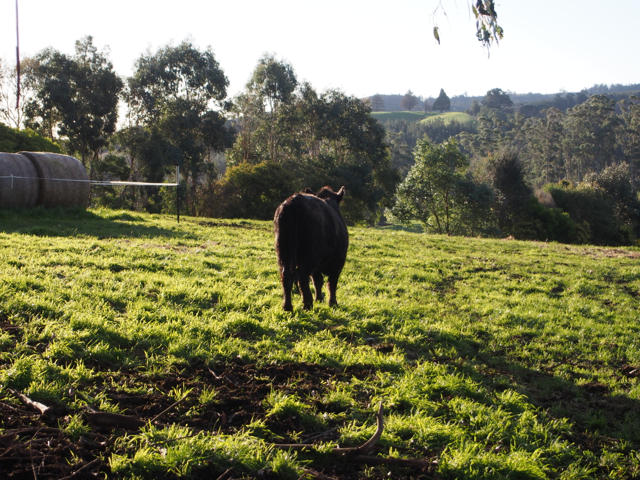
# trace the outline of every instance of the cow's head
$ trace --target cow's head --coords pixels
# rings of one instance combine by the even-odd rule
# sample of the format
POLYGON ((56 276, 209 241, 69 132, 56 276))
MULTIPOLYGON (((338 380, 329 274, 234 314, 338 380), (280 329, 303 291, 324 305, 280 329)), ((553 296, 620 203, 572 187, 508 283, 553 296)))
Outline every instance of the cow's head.
POLYGON ((305 193, 310 194, 322 199, 329 204, 337 208, 344 196, 345 191, 345 187, 343 185, 340 189, 336 194, 330 186, 325 186, 317 193, 313 192, 310 188, 305 189, 305 193))

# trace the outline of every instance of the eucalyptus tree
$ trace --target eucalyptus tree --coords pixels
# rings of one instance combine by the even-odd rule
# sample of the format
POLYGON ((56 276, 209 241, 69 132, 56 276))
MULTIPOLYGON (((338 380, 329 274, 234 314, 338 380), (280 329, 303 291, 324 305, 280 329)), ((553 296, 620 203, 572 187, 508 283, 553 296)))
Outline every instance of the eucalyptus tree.
MULTIPOLYGON (((503 37, 504 33, 503 29, 498 23, 498 17, 494 0, 469 0, 469 7, 475 18, 476 22, 476 38, 480 41, 482 46, 488 50, 494 43, 498 44, 503 37)), ((433 35, 437 42, 440 43, 440 29, 434 21, 433 35)), ((435 19, 439 10, 442 10, 446 16, 442 2, 440 0, 431 18, 435 19)))
MULTIPOLYGON (((236 140, 228 155, 231 165, 238 167, 244 164, 256 164, 255 172, 267 170, 257 165, 267 162, 284 166, 292 175, 298 188, 310 187, 318 189, 327 184, 346 187, 349 192, 349 201, 344 205, 343 214, 349 222, 374 222, 383 207, 389 204, 399 178, 398 172, 391 164, 384 128, 372 115, 369 103, 335 90, 329 90, 320 94, 308 83, 298 84, 293 68, 285 62, 279 61, 272 55, 265 55, 259 62, 244 92, 237 96, 234 103, 234 123, 239 131, 236 140)), ((243 165, 243 179, 250 171, 243 165)))
POLYGON ((56 133, 61 137, 68 139, 67 150, 78 153, 84 165, 91 164, 98 160, 101 150, 105 148, 111 135, 115 132, 118 118, 118 103, 123 86, 123 82, 115 72, 106 52, 101 52, 95 47, 91 36, 87 36, 75 42, 75 55, 69 56, 52 49, 46 49, 34 56, 33 77, 35 96, 26 106, 26 126, 32 127, 37 131, 46 131, 52 139, 56 133))
POLYGON ((534 184, 540 185, 558 181, 566 177, 563 146, 564 140, 564 121, 565 115, 559 109, 552 107, 543 111, 545 118, 533 117, 528 118, 520 131, 518 140, 521 145, 521 158, 528 167, 529 172, 534 184))
POLYGON ((230 104, 226 101, 228 81, 210 48, 201 51, 189 41, 185 40, 176 46, 169 45, 162 47, 155 52, 143 54, 136 62, 133 76, 129 78, 127 98, 132 123, 162 137, 170 154, 165 156, 167 160, 184 166, 184 175, 188 186, 187 205, 193 214, 198 177, 206 170, 205 160, 209 151, 221 151, 231 145, 232 133, 226 126, 225 112, 229 110, 230 104))
POLYGON ((593 95, 587 101, 568 110, 564 124, 566 135, 566 143, 568 150, 572 180, 582 181, 584 175, 590 171, 598 173, 602 171, 615 160, 616 132, 621 120, 615 113, 615 102, 604 95, 593 95))
POLYGON ((260 59, 251 77, 246 86, 247 94, 258 100, 261 107, 261 111, 253 113, 262 115, 262 133, 266 138, 267 149, 270 160, 278 161, 280 154, 279 149, 286 132, 283 127, 287 120, 286 107, 292 103, 298 83, 293 67, 285 61, 276 59, 275 54, 264 54, 260 59))
POLYGON ((227 153, 227 161, 228 165, 233 166, 243 163, 257 164, 264 160, 267 155, 264 151, 264 146, 261 140, 261 134, 264 129, 263 127, 264 113, 263 103, 257 95, 251 92, 242 92, 233 98, 233 105, 231 111, 233 116, 231 121, 237 133, 235 142, 233 146, 227 153))
POLYGON ((621 112, 622 121, 617 132, 618 141, 624 152, 626 162, 629 164, 630 176, 632 182, 636 183, 637 170, 640 163, 640 97, 632 95, 629 99, 618 102, 621 112))
POLYGON ((513 106, 513 102, 508 94, 499 88, 495 88, 488 91, 481 102, 485 107, 506 111, 510 111, 513 106))
POLYGON ((384 101, 383 97, 379 94, 375 94, 374 96, 370 97, 371 107, 374 112, 384 111, 386 110, 384 101))
POLYGON ((0 61, 0 121, 14 128, 19 129, 23 127, 26 113, 26 107, 35 95, 33 71, 34 67, 34 60, 30 57, 24 57, 20 63, 21 76, 20 85, 20 102, 17 101, 17 70, 14 64, 0 61))

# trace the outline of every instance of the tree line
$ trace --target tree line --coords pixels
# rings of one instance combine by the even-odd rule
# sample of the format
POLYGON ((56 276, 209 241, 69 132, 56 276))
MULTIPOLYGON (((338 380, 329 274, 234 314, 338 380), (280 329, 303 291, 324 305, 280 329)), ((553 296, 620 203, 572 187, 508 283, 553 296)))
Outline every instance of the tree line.
MULTIPOLYGON (((210 49, 199 49, 188 40, 140 55, 130 78, 122 78, 114 71, 107 52, 98 50, 90 36, 77 40, 72 56, 49 48, 21 62, 23 99, 19 110, 9 107, 14 102, 15 76, 9 68, 1 68, 0 115, 6 124, 39 134, 82 161, 92 179, 161 182, 181 166, 182 179, 179 194, 189 214, 206 216, 270 218, 279 203, 295 191, 307 187, 318 189, 324 185, 346 186, 350 200, 343 211, 349 222, 373 222, 390 202, 400 177, 391 164, 383 127, 369 115, 370 107, 362 101, 334 89, 319 93, 309 83, 299 82, 292 66, 268 53, 260 59, 244 90, 234 98, 227 98, 228 80, 210 49), (125 118, 119 123, 118 112, 125 111, 125 118)), ((171 212, 175 207, 171 191, 156 187, 94 188, 93 204, 147 210, 151 212, 171 212)))
POLYGON ((398 190, 393 213, 400 220, 419 219, 428 231, 451 234, 501 236, 512 235, 516 238, 613 245, 635 243, 640 234, 640 205, 637 188, 640 159, 640 98, 632 95, 617 102, 604 95, 592 95, 564 112, 552 107, 526 115, 516 110, 508 94, 499 88, 488 91, 478 106, 468 113, 476 115, 477 123, 462 130, 457 123, 434 125, 429 132, 426 126, 398 121, 385 124, 395 165, 406 175, 398 190), (406 154, 410 147, 414 158, 406 154))
MULTIPOLYGON (((0 114, 5 123, 27 129, 0 128, 0 142, 4 149, 30 150, 35 137, 43 140, 36 149, 66 152, 80 158, 92 179, 161 182, 172 177, 177 165, 183 174, 178 194, 190 215, 270 219, 277 205, 287 196, 306 187, 345 186, 349 195, 343 209, 347 222, 373 224, 386 214, 403 221, 417 219, 430 231, 447 234, 496 236, 602 244, 631 244, 640 236, 637 179, 640 156, 640 100, 635 95, 616 100, 604 95, 562 96, 572 107, 521 110, 515 106, 508 93, 494 88, 468 110, 477 120, 470 124, 437 120, 424 124, 395 121, 383 125, 371 116, 372 104, 334 89, 318 93, 309 83, 299 81, 292 65, 269 54, 262 56, 242 92, 230 99, 227 94, 228 81, 210 48, 200 49, 187 40, 140 55, 130 78, 122 78, 115 73, 107 53, 96 48, 90 36, 77 41, 74 55, 47 48, 22 63, 24 99, 19 110, 9 112, 11 86, 16 83, 10 70, 1 67, 0 114), (121 110, 126 116, 118 122, 121 110)), ((97 187, 91 201, 96 205, 170 213, 175 210, 175 190, 155 187, 97 187)))

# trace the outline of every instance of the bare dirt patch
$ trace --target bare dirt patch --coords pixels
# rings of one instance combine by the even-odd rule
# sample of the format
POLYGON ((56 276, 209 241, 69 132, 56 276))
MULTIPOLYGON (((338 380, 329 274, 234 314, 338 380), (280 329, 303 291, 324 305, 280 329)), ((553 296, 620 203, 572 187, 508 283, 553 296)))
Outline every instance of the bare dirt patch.
MULTIPOLYGON (((319 412, 340 410, 340 405, 325 404, 321 398, 339 382, 347 382, 354 377, 364 379, 372 374, 371 370, 357 367, 341 371, 313 364, 292 364, 260 366, 243 364, 239 361, 215 369, 204 366, 165 376, 155 378, 133 373, 106 374, 102 377, 104 385, 100 390, 105 393, 111 404, 117 406, 121 413, 98 415, 92 408, 82 412, 84 421, 91 426, 91 431, 74 440, 64 430, 70 415, 78 412, 70 412, 59 406, 53 406, 45 416, 13 398, 0 401, 0 427, 4 433, 0 437, 0 478, 15 479, 59 479, 63 478, 84 479, 111 475, 108 459, 116 450, 114 444, 115 438, 136 430, 150 421, 159 425, 182 425, 200 431, 231 434, 257 420, 265 421, 271 437, 264 440, 276 443, 292 443, 337 440, 339 425, 323 425, 320 431, 311 429, 295 416, 280 418, 268 415, 265 399, 274 389, 309 400, 319 412), (205 389, 215 390, 215 399, 204 408, 198 398, 205 389), (188 392, 183 399, 176 401, 176 391, 188 392)), ((337 458, 333 465, 321 467, 322 474, 311 472, 309 478, 357 479, 362 478, 388 478, 389 467, 364 465, 337 458)), ((433 472, 417 468, 394 469, 397 478, 434 478, 433 472)), ((217 478, 224 473, 205 467, 189 476, 194 479, 217 478)), ((273 478, 268 472, 262 471, 242 478, 273 478)))

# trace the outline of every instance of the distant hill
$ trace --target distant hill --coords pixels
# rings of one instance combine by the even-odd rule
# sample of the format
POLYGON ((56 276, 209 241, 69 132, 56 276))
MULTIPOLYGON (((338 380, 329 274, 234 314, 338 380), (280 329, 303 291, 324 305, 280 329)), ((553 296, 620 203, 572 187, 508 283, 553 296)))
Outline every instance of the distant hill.
MULTIPOLYGON (((631 84, 627 85, 615 84, 608 85, 604 84, 597 84, 580 92, 560 92, 552 94, 531 93, 517 93, 506 90, 515 106, 532 105, 542 109, 553 106, 564 111, 579 102, 574 98, 583 93, 586 97, 596 94, 603 94, 617 101, 639 93, 640 89, 640 84, 631 84)), ((485 96, 452 95, 448 91, 451 102, 451 112, 463 112, 471 107, 473 100, 481 102, 485 96)), ((390 113, 401 112, 400 103, 404 95, 400 94, 385 95, 381 94, 385 107, 385 112, 390 113)), ((426 98, 418 95, 419 102, 412 112, 404 113, 423 113, 425 99, 430 105, 435 101, 433 97, 426 98)))
POLYGON ((454 120, 464 124, 471 122, 475 119, 469 115, 462 112, 446 112, 442 113, 432 112, 404 111, 397 111, 393 112, 372 112, 372 116, 383 123, 395 120, 404 120, 424 123, 428 123, 440 117, 446 124, 454 120))

